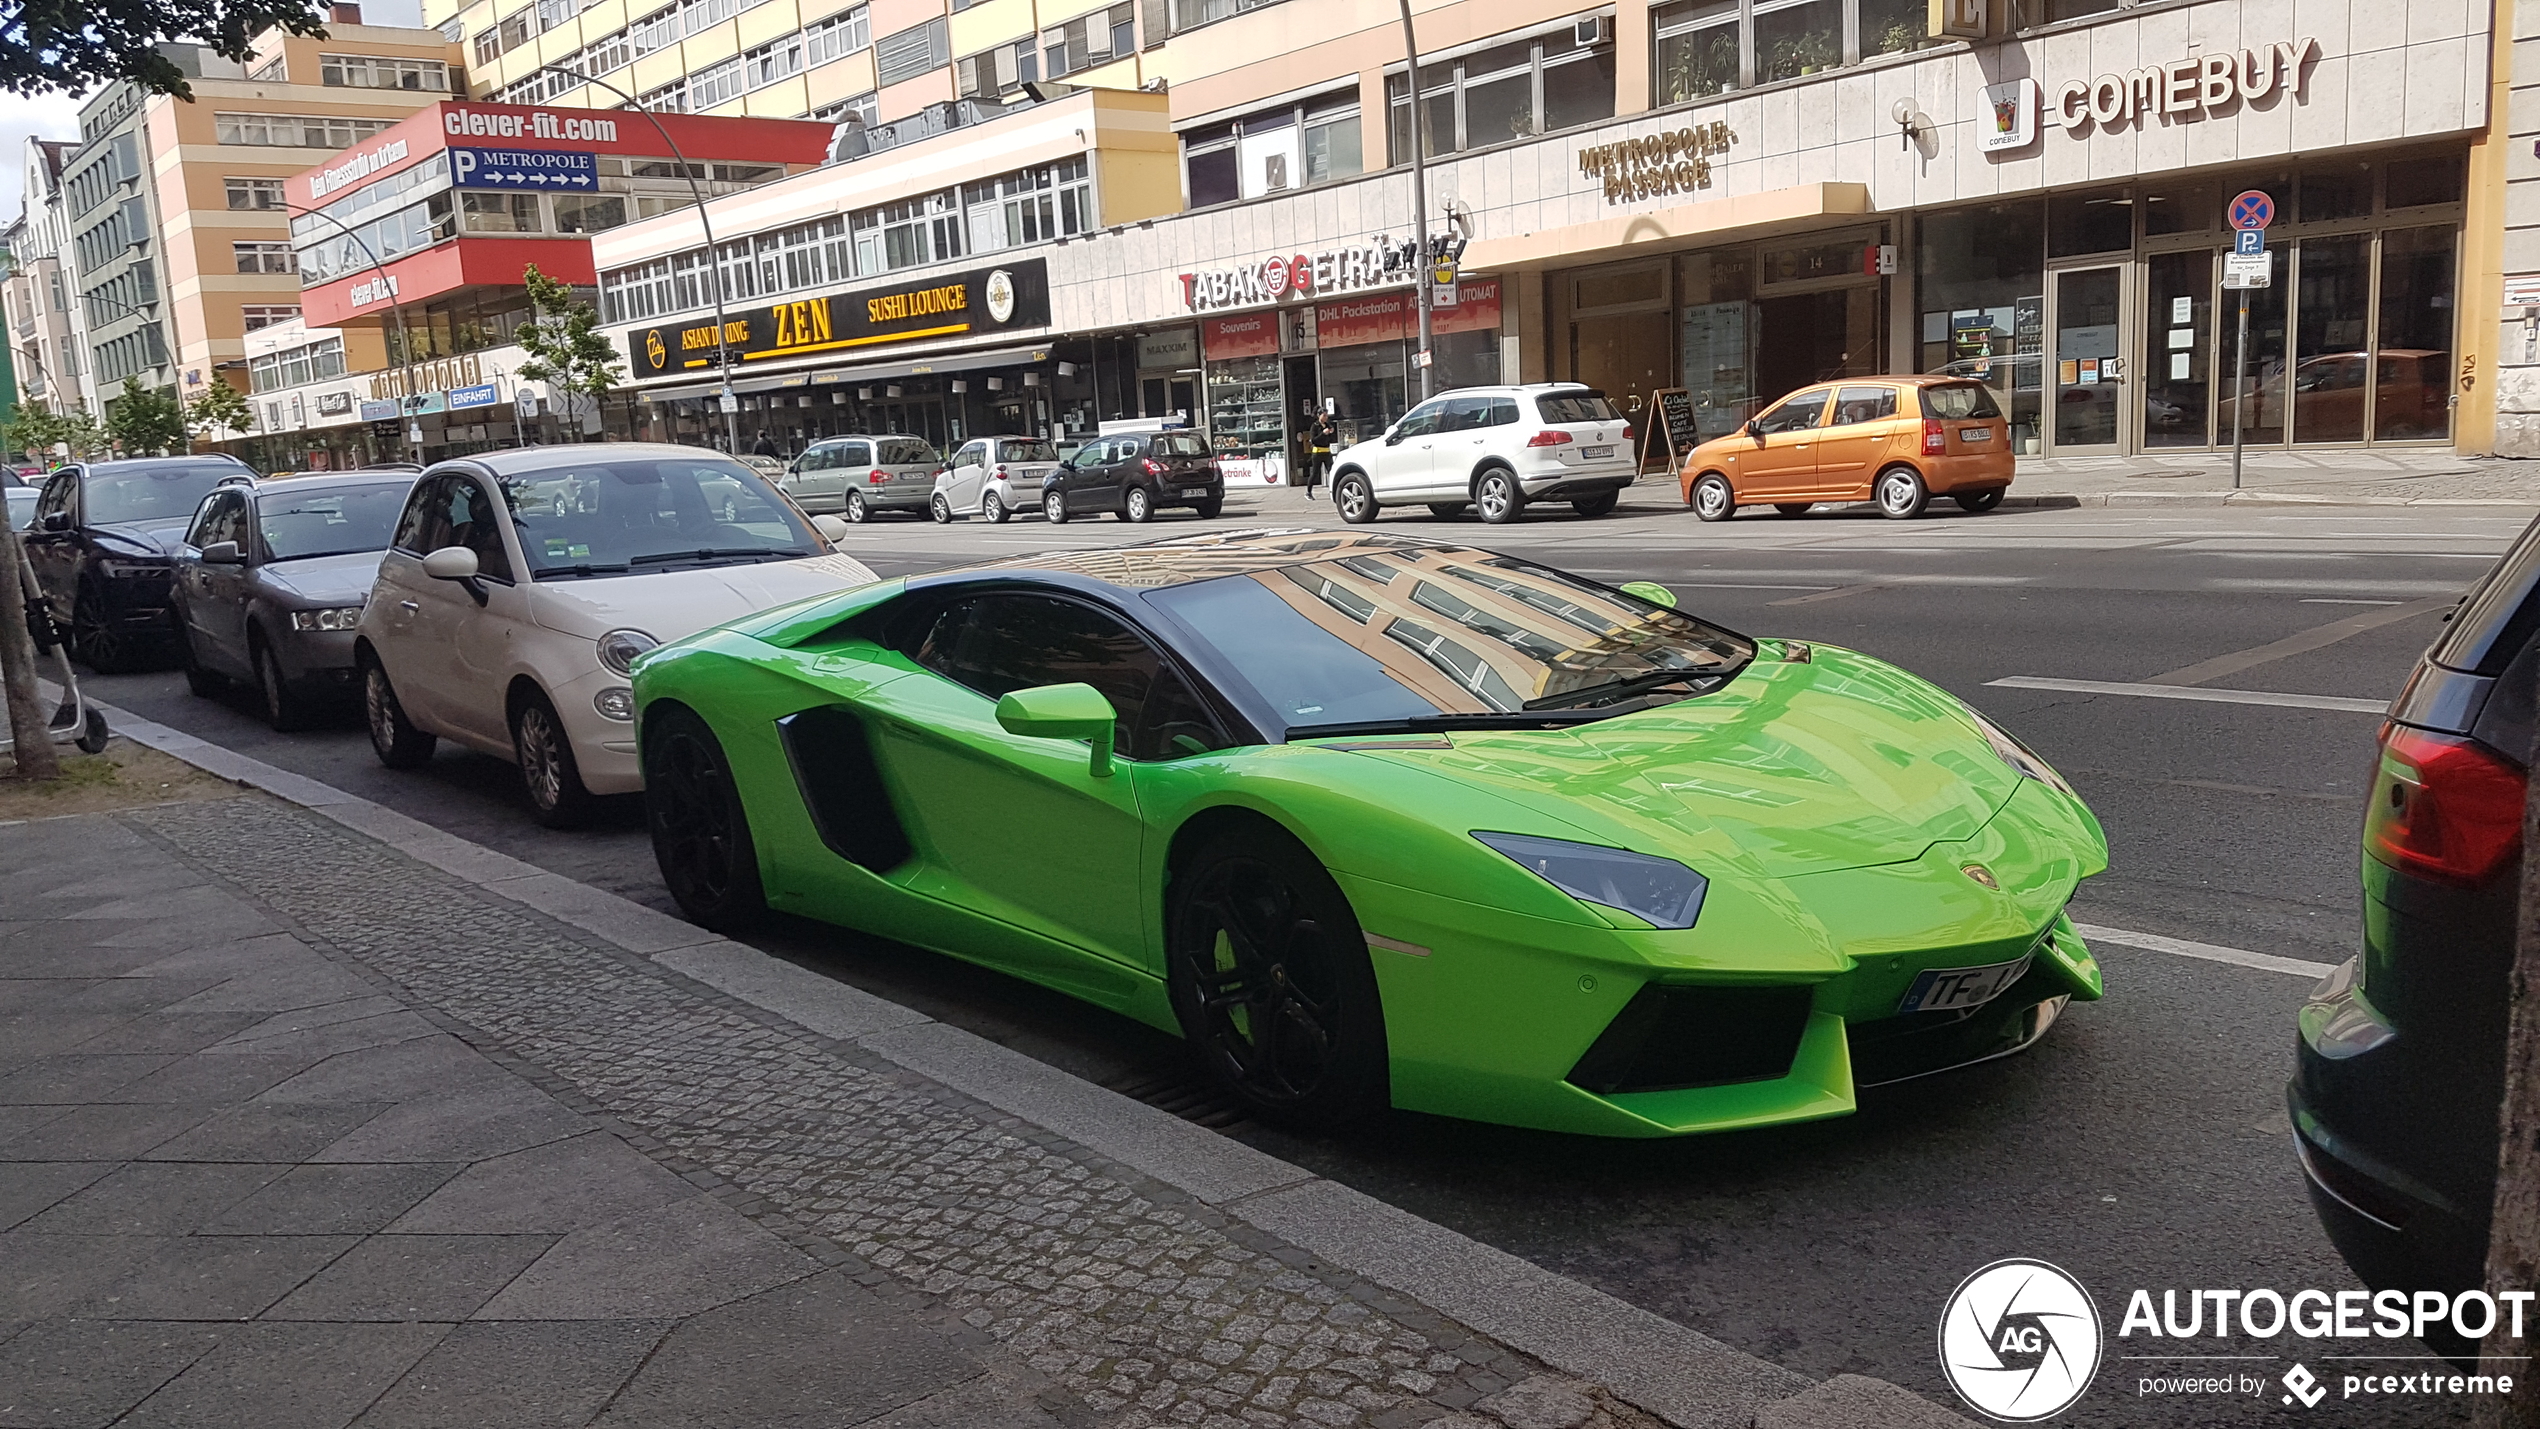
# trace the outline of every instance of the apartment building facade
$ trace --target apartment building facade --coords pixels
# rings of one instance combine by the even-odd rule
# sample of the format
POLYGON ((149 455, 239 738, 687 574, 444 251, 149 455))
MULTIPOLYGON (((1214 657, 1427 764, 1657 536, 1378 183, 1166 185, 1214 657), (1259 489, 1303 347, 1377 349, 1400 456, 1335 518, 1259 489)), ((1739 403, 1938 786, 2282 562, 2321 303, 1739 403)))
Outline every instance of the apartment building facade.
POLYGON ((69 142, 30 137, 24 141, 21 157, 24 210, 0 235, 10 261, 5 277, 0 279, 0 304, 5 304, 13 377, 10 393, 60 414, 73 408, 94 411, 94 394, 83 385, 86 365, 70 267, 63 252, 66 236, 61 192, 64 160, 76 146, 69 142))

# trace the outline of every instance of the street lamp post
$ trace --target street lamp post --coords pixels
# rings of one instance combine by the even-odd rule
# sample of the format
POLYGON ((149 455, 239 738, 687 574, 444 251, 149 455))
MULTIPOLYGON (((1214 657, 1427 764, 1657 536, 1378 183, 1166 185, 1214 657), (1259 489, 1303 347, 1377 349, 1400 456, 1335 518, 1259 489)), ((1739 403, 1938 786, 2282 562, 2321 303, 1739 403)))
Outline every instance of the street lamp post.
MULTIPOLYGON (((358 232, 322 209, 294 209, 286 204, 285 211, 296 217, 315 217, 330 223, 359 247, 380 279, 391 302, 391 315, 396 327, 400 354, 399 367, 402 374, 410 374, 414 356, 410 334, 392 279, 375 251, 358 232)), ((401 381, 399 387, 409 389, 401 393, 400 412, 404 416, 407 400, 413 396, 411 381, 401 381)))
POLYGON ((1420 395, 1425 402, 1433 393, 1435 380, 1432 347, 1433 320, 1429 247, 1426 236, 1425 155, 1418 55, 1410 0, 1398 0, 1408 63, 1407 82, 1410 105, 1409 126, 1412 137, 1413 159, 1411 168, 1414 203, 1414 229, 1417 252, 1415 274, 1418 332, 1418 345, 1414 360, 1420 371, 1420 395))
POLYGON ((601 88, 620 98, 628 109, 645 116, 668 147, 689 187, 706 243, 707 265, 711 273, 716 322, 717 371, 720 383, 720 400, 726 420, 728 449, 736 455, 740 452, 737 428, 737 399, 732 387, 727 337, 726 299, 724 273, 705 197, 691 166, 656 114, 642 105, 633 95, 610 83, 550 64, 537 66, 535 72, 550 72, 567 76, 576 82, 601 88))

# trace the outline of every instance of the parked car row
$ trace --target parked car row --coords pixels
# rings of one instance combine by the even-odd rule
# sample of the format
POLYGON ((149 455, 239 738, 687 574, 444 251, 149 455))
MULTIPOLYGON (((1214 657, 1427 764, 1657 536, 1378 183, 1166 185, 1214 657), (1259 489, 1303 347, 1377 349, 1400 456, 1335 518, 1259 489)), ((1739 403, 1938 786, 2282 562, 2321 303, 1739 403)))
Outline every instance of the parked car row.
POLYGON ((832 436, 814 442, 782 472, 777 484, 806 511, 836 514, 855 524, 885 513, 926 515, 943 524, 975 515, 995 524, 1035 510, 1056 525, 1074 516, 1107 512, 1130 523, 1144 523, 1164 508, 1190 508, 1205 519, 1217 516, 1223 507, 1224 481, 1204 436, 1186 430, 1158 431, 1095 436, 1063 456, 1049 439, 1007 435, 976 438, 943 457, 923 438, 901 434, 832 436))

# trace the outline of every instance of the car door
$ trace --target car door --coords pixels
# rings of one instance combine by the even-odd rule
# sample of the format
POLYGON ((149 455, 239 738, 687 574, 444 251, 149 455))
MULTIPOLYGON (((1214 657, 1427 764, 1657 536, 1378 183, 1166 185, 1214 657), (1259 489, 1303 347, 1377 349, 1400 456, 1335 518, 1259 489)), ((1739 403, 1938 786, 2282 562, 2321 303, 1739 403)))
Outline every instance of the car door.
POLYGON ((1492 438, 1493 402, 1487 396, 1459 396, 1446 399, 1432 443, 1432 453, 1425 493, 1439 499, 1460 499, 1469 495, 1474 469, 1488 455, 1492 438))
POLYGON ((1430 487, 1438 428, 1449 399, 1436 399, 1411 409, 1376 449, 1375 469, 1368 474, 1378 500, 1406 500, 1425 495, 1430 487))
POLYGON ((449 680, 449 622, 454 618, 443 583, 422 574, 420 557, 449 543, 456 476, 445 473, 425 476, 412 489, 388 551, 384 553, 362 629, 410 720, 437 733, 449 730, 441 699, 449 680))
POLYGON ((199 662, 207 669, 236 678, 252 678, 246 645, 245 614, 252 561, 257 558, 247 494, 239 489, 218 491, 206 499, 184 541, 194 555, 181 564, 176 580, 187 634, 199 662), (199 559, 200 550, 223 541, 236 545, 243 559, 235 564, 206 564, 199 559))
POLYGON ((1032 593, 998 592, 949 599, 928 621, 908 655, 933 676, 896 681, 889 689, 896 716, 884 722, 878 743, 925 869, 908 886, 1114 964, 1151 968, 1139 882, 1144 834, 1131 779, 1093 775, 1086 743, 1006 734, 994 717, 994 701, 1012 690, 1081 680, 1105 692, 1120 715, 1115 745, 1128 748, 1160 661, 1154 650, 1114 615, 1074 600, 1032 593))
POLYGON ((1117 503, 1110 494, 1117 450, 1122 443, 1116 439, 1097 439, 1082 446, 1071 457, 1063 484, 1066 508, 1071 514, 1109 509, 1117 503))
POLYGON ((1894 443, 1898 425, 1899 398, 1896 387, 1881 385, 1844 385, 1835 389, 1824 427, 1817 440, 1815 473, 1805 490, 1822 499, 1867 499, 1880 462, 1894 443))
POLYGON ((959 448, 947 463, 946 475, 938 486, 957 513, 968 514, 977 510, 987 467, 986 443, 973 440, 959 448))
POLYGON ((451 508, 451 544, 467 547, 477 555, 482 603, 460 582, 432 581, 454 600, 446 608, 451 677, 449 717, 456 731, 491 748, 510 749, 508 690, 520 629, 530 623, 528 591, 518 581, 508 533, 508 508, 482 477, 458 476, 451 508))
POLYGON ((1831 389, 1814 387, 1785 399, 1755 419, 1745 435, 1732 445, 1736 468, 1733 483, 1741 499, 1793 499, 1809 489, 1815 479, 1817 442, 1831 389))
POLYGON ((65 626, 71 618, 79 565, 78 511, 79 469, 74 467, 56 471, 44 486, 23 545, 40 588, 65 626))

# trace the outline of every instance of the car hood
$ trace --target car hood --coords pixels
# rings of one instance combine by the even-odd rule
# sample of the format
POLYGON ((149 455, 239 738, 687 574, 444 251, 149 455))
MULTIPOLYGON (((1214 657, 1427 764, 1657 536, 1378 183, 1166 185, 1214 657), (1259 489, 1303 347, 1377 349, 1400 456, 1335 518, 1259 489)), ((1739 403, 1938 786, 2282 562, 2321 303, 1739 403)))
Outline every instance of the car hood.
POLYGON ((757 611, 869 583, 878 579, 868 567, 848 556, 835 554, 789 561, 731 565, 584 579, 532 583, 531 600, 535 620, 549 629, 594 640, 613 628, 638 628, 667 643, 757 611))
POLYGON ((1708 871, 1731 865, 1770 879, 1911 861, 1936 843, 1971 839, 2011 797, 2023 778, 1994 753, 1962 704, 1944 691, 1873 658, 1817 645, 1803 661, 1787 658, 1794 647, 1765 642, 1755 663, 1715 693, 1562 731, 1454 731, 1450 748, 1376 750, 1370 740, 1353 751, 1424 766, 1522 807, 1536 825, 1517 829, 1677 857, 1708 871))
POLYGON ((109 549, 122 546, 139 554, 171 556, 182 548, 184 534, 192 522, 190 516, 158 520, 94 525, 90 529, 99 546, 109 549))
POLYGON ((373 586, 384 553, 372 551, 270 562, 259 568, 259 581, 279 595, 316 605, 347 606, 361 603, 373 586))

